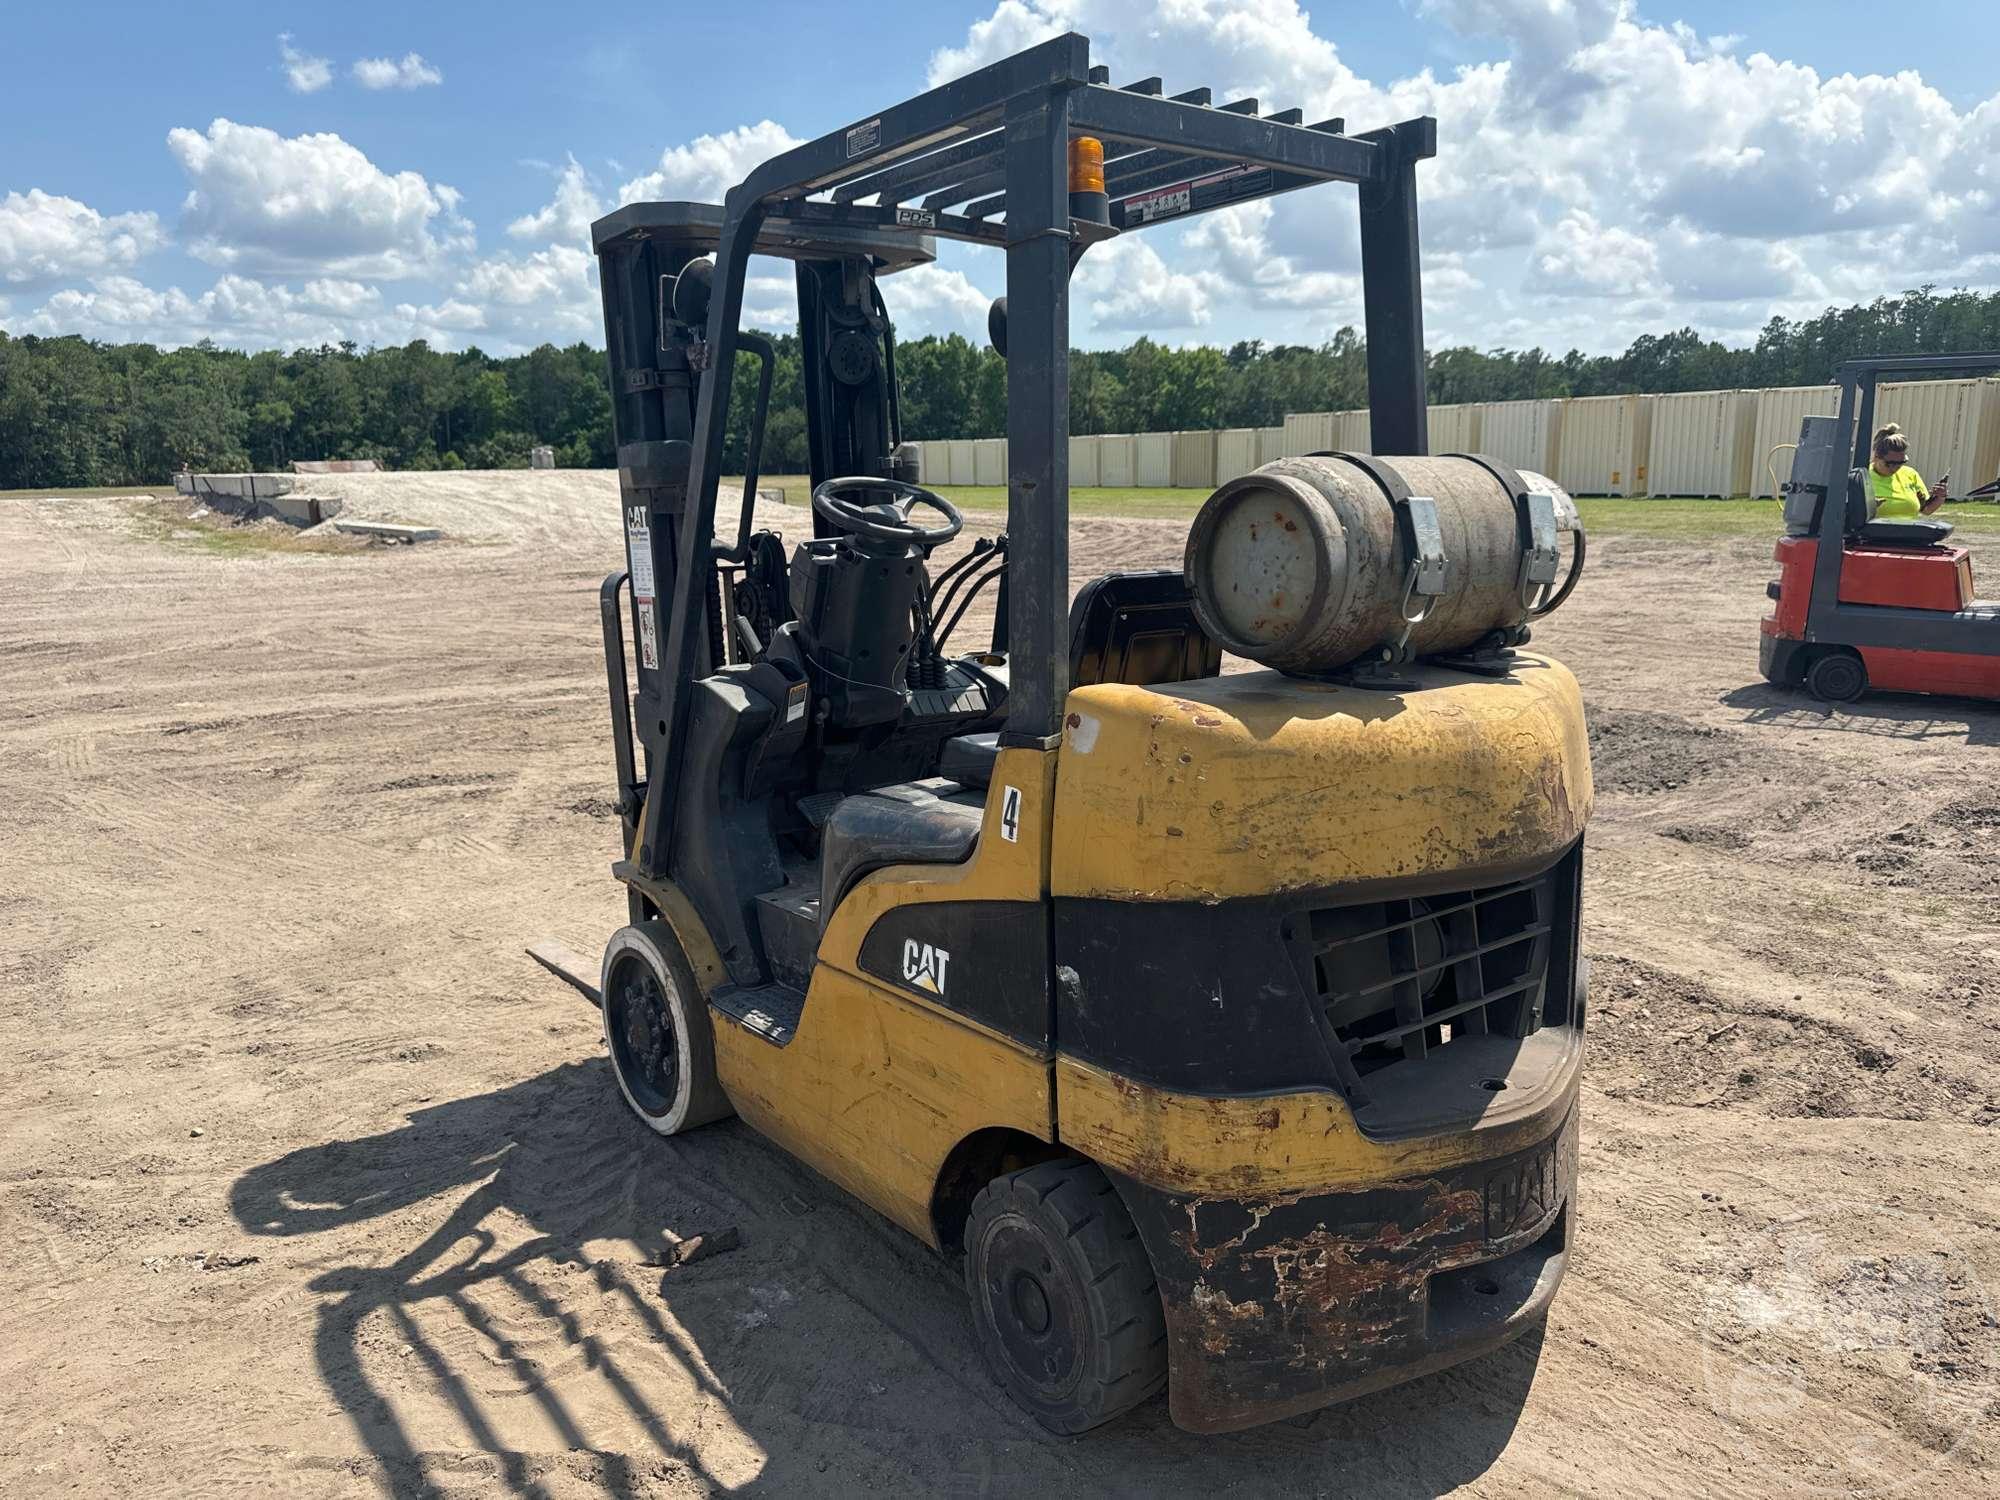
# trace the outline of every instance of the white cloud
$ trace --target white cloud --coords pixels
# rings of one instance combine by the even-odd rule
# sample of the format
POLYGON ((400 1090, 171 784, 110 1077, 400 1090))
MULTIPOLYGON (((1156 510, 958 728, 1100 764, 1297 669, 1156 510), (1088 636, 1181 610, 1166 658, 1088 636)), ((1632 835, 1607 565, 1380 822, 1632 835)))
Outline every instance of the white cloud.
POLYGON ((566 244, 555 244, 525 255, 501 254, 475 262, 457 284, 454 295, 459 301, 484 309, 494 348, 528 348, 546 342, 602 341, 602 316, 595 257, 588 249, 566 244))
POLYGON ((361 87, 372 90, 409 89, 442 84, 442 71, 412 50, 400 59, 382 58, 364 58, 353 63, 350 74, 361 87))
POLYGON ((299 301, 302 305, 346 317, 354 317, 371 312, 382 304, 380 289, 361 282, 336 278, 320 278, 304 283, 299 301))
MULTIPOLYGON (((957 325, 958 330, 983 336, 993 295, 978 288, 964 271, 934 264, 914 267, 883 280, 884 301, 901 335, 906 327, 929 333, 957 325)), ((790 320, 796 321, 795 298, 790 320)))
POLYGON ((224 273, 209 290, 192 296, 177 287, 153 288, 127 276, 100 276, 84 287, 59 290, 32 313, 11 320, 12 331, 50 335, 77 334, 113 342, 143 341, 172 349, 208 338, 227 347, 292 349, 351 340, 364 345, 391 345, 422 339, 447 350, 460 347, 488 325, 484 309, 451 296, 436 304, 401 303, 385 310, 378 290, 356 284, 321 279, 295 289, 224 273))
POLYGON ((1599 225, 1588 213, 1580 210, 1567 215, 1538 242, 1531 263, 1531 282, 1547 290, 1581 296, 1665 297, 1667 289, 1661 279, 1658 249, 1653 241, 1620 228, 1599 225))
POLYGON ((741 126, 719 135, 704 135, 688 144, 665 149, 656 168, 624 184, 618 191, 619 203, 687 199, 718 203, 757 166, 768 159, 803 142, 780 125, 766 118, 754 125, 741 126))
POLYGON ((1095 247, 1079 262, 1070 282, 1076 299, 1084 304, 1097 328, 1131 334, 1148 333, 1154 336, 1200 329, 1211 320, 1211 293, 1218 280, 1212 273, 1189 274, 1173 270, 1147 239, 1127 236, 1095 247))
POLYGON ((222 268, 263 275, 314 274, 388 278, 416 275, 434 267, 451 252, 471 250, 474 230, 458 213, 459 193, 412 170, 388 174, 336 134, 283 137, 268 129, 216 119, 205 133, 180 127, 168 133, 168 146, 194 185, 183 203, 182 226, 191 253, 222 268))
POLYGON ((585 246, 590 243, 590 225, 605 212, 590 176, 572 154, 557 176, 557 187, 553 200, 533 214, 518 218, 508 225, 508 233, 516 238, 537 239, 552 237, 585 246))
POLYGON ((278 38, 281 66, 286 76, 288 86, 294 93, 311 94, 327 87, 333 78, 331 64, 328 59, 303 53, 295 47, 290 33, 281 33, 278 38))
MULTIPOLYGON (((1646 22, 1633 0, 1419 0, 1418 20, 1449 26, 1488 57, 1450 73, 1370 78, 1357 73, 1293 0, 1002 0, 929 63, 934 84, 1067 29, 1083 32, 1117 79, 1160 73, 1169 92, 1204 82, 1221 98, 1254 94, 1266 110, 1297 105, 1311 120, 1341 115, 1356 132, 1427 113, 1439 119, 1440 156, 1418 169, 1427 258, 1456 257, 1432 278, 1432 341, 1557 343, 1568 338, 1593 351, 1617 348, 1666 319, 1712 330, 1756 329, 1772 314, 1811 315, 1829 297, 1864 300, 1931 279, 1943 285, 1991 283, 2000 267, 2000 96, 1959 109, 1915 72, 1828 75, 1763 53, 1741 54, 1739 41, 1646 22)), ((1158 266, 1134 256, 1138 288, 1100 291, 1081 305, 1086 318, 1104 304, 1103 332, 1124 335, 1148 305, 1221 336, 1283 336, 1308 309, 1357 321, 1353 197, 1338 189, 1304 192, 1194 225, 1180 244, 1151 229, 1158 266)))
POLYGON ((0 282, 13 285, 46 283, 127 268, 166 242, 156 214, 147 211, 107 216, 74 199, 33 189, 24 194, 9 191, 0 201, 0 282))

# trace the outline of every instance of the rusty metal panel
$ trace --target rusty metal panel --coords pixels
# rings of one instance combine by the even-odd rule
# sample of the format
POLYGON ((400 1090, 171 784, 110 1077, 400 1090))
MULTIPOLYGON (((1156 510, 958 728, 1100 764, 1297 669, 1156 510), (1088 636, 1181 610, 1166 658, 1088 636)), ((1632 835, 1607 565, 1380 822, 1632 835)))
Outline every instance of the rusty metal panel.
POLYGON ((1136 446, 1134 436, 1120 434, 1099 436, 1099 483, 1108 487, 1132 487, 1136 481, 1136 446))
POLYGON ((1170 484, 1174 488, 1212 489, 1217 481, 1217 433, 1213 430, 1184 430, 1171 433, 1170 484))
POLYGON ((1514 467, 1555 476, 1560 465, 1564 402, 1550 399, 1479 403, 1481 451, 1514 467))
POLYGON ((1910 442, 1909 458, 1928 484, 1949 473, 1957 493, 1992 479, 2000 465, 2000 384, 1990 378, 1883 383, 1877 390, 1876 426, 1892 421, 1900 424, 1910 442))
POLYGON ((1755 438, 1757 402, 1754 391, 1715 390, 1658 395, 1653 402, 1647 494, 1651 495, 1724 498, 1747 495, 1752 481, 1752 448, 1755 438))
POLYGON ((1637 496, 1646 494, 1653 396, 1627 395, 1567 399, 1563 404, 1561 453, 1556 478, 1572 496, 1637 496))
POLYGON ((1831 385, 1766 388, 1756 392, 1756 416, 1752 443, 1751 495, 1763 498, 1774 498, 1791 471, 1791 452, 1777 450, 1798 443, 1804 419, 1808 416, 1837 416, 1840 389, 1831 385))
POLYGON ((1135 456, 1135 483, 1141 487, 1170 487, 1172 480, 1172 433, 1134 434, 1135 456))
POLYGON ((1069 440, 1069 481, 1072 488, 1088 486, 1093 487, 1101 484, 1100 472, 1101 438, 1094 436, 1072 436, 1069 440))

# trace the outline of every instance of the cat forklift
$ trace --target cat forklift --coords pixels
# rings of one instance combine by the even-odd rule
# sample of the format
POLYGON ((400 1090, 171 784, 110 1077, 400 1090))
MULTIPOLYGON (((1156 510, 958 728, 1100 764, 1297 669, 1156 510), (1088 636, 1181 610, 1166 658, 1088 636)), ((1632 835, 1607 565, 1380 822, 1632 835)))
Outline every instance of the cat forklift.
MULTIPOLYGON (((2000 352, 1884 357, 1847 361, 1835 373, 1841 392, 1838 415, 1805 417, 1789 480, 1781 488, 1785 533, 1775 548, 1781 576, 1766 587, 1774 606, 1761 622, 1760 668, 1766 679, 1783 687, 1805 687, 1825 703, 1850 702, 1872 689, 2000 699, 2000 603, 1976 598, 1969 549, 1949 543, 1953 525, 1932 516, 1904 519, 1870 517, 1868 476, 1878 382, 1885 377, 1970 376, 2000 373, 2000 352)), ((1990 485, 1972 489, 1967 499, 1993 493, 1990 485)))
POLYGON ((1580 695, 1565 668, 1526 649, 1532 620, 1553 606, 1568 498, 1491 458, 1428 458, 1414 171, 1436 148, 1430 119, 1363 132, 1146 80, 1115 87, 1075 34, 1056 38, 771 158, 717 205, 633 203, 596 223, 627 557, 600 594, 629 924, 608 940, 598 988, 612 1073, 636 1117, 669 1136, 733 1114, 961 1268, 977 1338, 1000 1386, 1053 1432, 1080 1433, 1167 1389, 1173 1420, 1197 1432, 1233 1430, 1383 1387, 1493 1349, 1543 1318, 1571 1249, 1585 988, 1578 946, 1581 839, 1592 796, 1580 695), (1112 573, 1072 594, 1067 555, 1070 271, 1093 246, 1151 224, 1330 182, 1359 187, 1375 451, 1285 460, 1212 496, 1183 570, 1112 573), (932 260, 939 237, 1003 254, 1006 293, 989 322, 1007 369, 1006 529, 966 546, 962 512, 919 480, 897 409, 894 275, 932 260), (812 486, 810 533, 788 543, 752 516, 774 351, 740 323, 752 255, 795 262, 812 486), (747 478, 735 524, 717 527, 728 434, 742 432, 747 478), (953 639, 982 592, 994 618, 985 639, 953 639), (1279 667, 1221 673, 1224 649, 1279 667))

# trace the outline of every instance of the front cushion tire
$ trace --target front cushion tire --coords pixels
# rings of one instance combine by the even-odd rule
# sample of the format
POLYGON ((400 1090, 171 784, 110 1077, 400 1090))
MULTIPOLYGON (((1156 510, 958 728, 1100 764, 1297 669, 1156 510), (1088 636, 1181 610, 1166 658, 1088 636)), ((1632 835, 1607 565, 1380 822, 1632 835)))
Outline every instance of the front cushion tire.
POLYGON ((636 1115, 654 1132, 670 1136, 733 1114, 716 1076, 712 1027, 704 998, 676 938, 666 922, 655 920, 619 929, 607 944, 601 969, 600 1002, 605 1040, 620 1091, 636 1115))
POLYGON ((1806 685, 1816 698, 1829 703, 1850 702, 1862 696, 1868 685, 1866 668, 1859 655, 1844 651, 1831 651, 1815 660, 1806 675, 1806 685))
POLYGON ((1074 1158, 1048 1162, 995 1178, 975 1199, 967 1228, 965 1272, 975 1325, 990 1367, 1011 1396, 1046 1428, 1061 1435, 1077 1434, 1112 1420, 1164 1388, 1167 1374, 1166 1333, 1160 1297, 1146 1250, 1114 1187, 1095 1164, 1074 1158))

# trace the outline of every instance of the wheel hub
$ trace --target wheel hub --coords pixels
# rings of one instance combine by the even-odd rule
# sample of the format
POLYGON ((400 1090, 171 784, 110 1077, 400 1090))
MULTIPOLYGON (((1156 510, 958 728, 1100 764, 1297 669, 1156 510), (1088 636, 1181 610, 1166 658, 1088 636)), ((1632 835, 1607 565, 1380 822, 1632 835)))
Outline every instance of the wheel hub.
POLYGON ((662 1115, 672 1108, 678 1083, 676 1047, 666 997, 657 979, 645 963, 635 958, 622 963, 615 971, 607 1002, 612 1007, 607 1031, 613 1042, 614 1061, 635 1102, 646 1114, 662 1115))
POLYGON ((1004 1358, 1030 1386, 1053 1400, 1072 1385, 1080 1372, 1087 1316, 1080 1289, 1070 1286, 1068 1273, 1030 1224, 1010 1218, 994 1225, 981 1251, 983 1296, 1004 1358))

